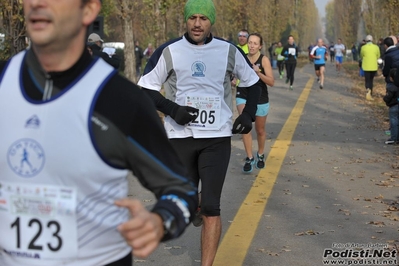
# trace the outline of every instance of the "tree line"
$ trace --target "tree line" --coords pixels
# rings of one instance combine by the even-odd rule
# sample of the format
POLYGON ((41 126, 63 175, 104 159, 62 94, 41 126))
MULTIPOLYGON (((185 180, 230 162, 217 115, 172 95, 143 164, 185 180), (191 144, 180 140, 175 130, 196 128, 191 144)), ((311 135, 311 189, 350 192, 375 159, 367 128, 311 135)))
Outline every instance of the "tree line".
MULTIPOLYGON (((313 0, 253 0, 249 1, 237 0, 214 0, 216 11, 216 22, 213 28, 213 34, 231 41, 235 42, 237 38, 237 33, 242 29, 246 29, 251 33, 256 32, 262 35, 266 44, 278 41, 286 41, 289 35, 293 35, 297 41, 297 45, 303 46, 314 40, 316 36, 321 36, 321 27, 317 9, 313 0)), ((185 31, 185 27, 183 19, 183 11, 186 0, 140 0, 132 2, 132 9, 133 37, 143 43, 153 43, 156 47, 167 40, 175 38, 182 35, 185 31)), ((105 31, 108 39, 123 41, 121 38, 123 35, 118 16, 115 11, 115 9, 119 10, 118 6, 111 4, 117 0, 103 0, 106 24, 105 31)))
POLYGON ((327 4, 325 21, 326 29, 325 36, 330 41, 334 41, 338 38, 342 38, 343 42, 348 45, 360 42, 369 34, 373 36, 374 40, 392 35, 398 36, 399 30, 399 18, 397 14, 397 11, 399 7, 399 0, 332 0, 327 4))
MULTIPOLYGON (((213 28, 213 35, 235 42, 237 38, 237 33, 242 29, 246 29, 250 32, 259 32, 263 37, 266 45, 281 40, 285 42, 289 35, 293 35, 297 41, 297 45, 305 46, 316 37, 321 31, 317 9, 313 0, 253 0, 249 1, 237 0, 214 0, 216 8, 216 22, 213 28)), ((129 78, 134 79, 134 41, 138 40, 141 44, 153 43, 155 48, 166 41, 182 35, 185 30, 183 11, 186 0, 102 0, 103 5, 101 14, 104 18, 104 36, 102 36, 105 41, 120 42, 125 42, 125 75, 129 78)), ((1 16, 0 31, 6 35, 6 42, 0 59, 5 59, 25 48, 25 29, 22 8, 22 0, 0 0, 0 8, 1 16)))

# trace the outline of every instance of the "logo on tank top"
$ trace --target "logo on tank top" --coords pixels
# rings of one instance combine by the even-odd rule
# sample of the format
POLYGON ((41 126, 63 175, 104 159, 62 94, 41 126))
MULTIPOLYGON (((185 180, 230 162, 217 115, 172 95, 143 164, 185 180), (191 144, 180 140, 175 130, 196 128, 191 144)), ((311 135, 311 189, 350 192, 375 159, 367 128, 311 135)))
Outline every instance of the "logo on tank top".
POLYGON ((42 169, 44 165, 45 159, 44 151, 38 142, 32 139, 22 139, 13 143, 9 149, 7 155, 8 163, 11 169, 18 175, 24 177, 32 177, 38 174, 42 169))
POLYGON ((191 68, 192 72, 193 72, 192 76, 195 77, 205 77, 204 71, 205 73, 206 71, 206 67, 204 63, 199 61, 195 61, 197 62, 194 62, 191 68))
POLYGON ((40 124, 40 121, 37 115, 33 115, 33 116, 29 118, 26 122, 25 127, 28 128, 39 128, 40 124))

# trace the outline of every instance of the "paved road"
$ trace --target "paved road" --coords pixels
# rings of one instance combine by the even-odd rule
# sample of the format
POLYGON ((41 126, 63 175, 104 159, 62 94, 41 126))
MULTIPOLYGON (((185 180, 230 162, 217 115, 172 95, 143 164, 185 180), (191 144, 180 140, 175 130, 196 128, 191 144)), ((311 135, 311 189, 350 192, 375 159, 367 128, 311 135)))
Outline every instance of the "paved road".
MULTIPOLYGON (((293 265, 304 266, 323 265, 322 255, 325 249, 332 248, 333 243, 378 243, 392 245, 399 242, 398 234, 399 182, 397 147, 384 145, 384 128, 379 128, 366 102, 351 92, 352 82, 345 74, 337 75, 333 66, 328 64, 324 89, 320 90, 314 78, 313 66, 309 64, 297 71, 293 92, 275 73, 276 81, 275 86, 269 90, 271 106, 267 124, 268 138, 265 151, 269 152, 265 169, 242 175, 241 170, 245 154, 240 136, 234 136, 232 140, 232 154, 222 200, 223 239, 215 265, 265 265, 278 266, 293 265)), ((200 251, 199 247, 200 229, 190 226, 184 235, 176 240, 161 244, 157 251, 145 260, 135 259, 134 265, 200 265, 200 251)), ((131 195, 143 200, 150 207, 154 202, 152 195, 143 189, 133 177, 131 181, 131 195)), ((333 248, 339 252, 346 249, 333 248)))

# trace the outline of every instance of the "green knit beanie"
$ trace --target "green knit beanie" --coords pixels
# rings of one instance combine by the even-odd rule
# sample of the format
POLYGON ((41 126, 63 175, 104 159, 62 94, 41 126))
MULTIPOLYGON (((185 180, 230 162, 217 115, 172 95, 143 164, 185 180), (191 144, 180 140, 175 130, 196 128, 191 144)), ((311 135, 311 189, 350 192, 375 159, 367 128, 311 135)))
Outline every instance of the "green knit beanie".
POLYGON ((207 17, 210 21, 212 25, 215 23, 216 13, 215 7, 213 1, 211 0, 188 0, 185 6, 184 11, 184 18, 186 23, 188 19, 188 18, 195 14, 201 14, 207 17))

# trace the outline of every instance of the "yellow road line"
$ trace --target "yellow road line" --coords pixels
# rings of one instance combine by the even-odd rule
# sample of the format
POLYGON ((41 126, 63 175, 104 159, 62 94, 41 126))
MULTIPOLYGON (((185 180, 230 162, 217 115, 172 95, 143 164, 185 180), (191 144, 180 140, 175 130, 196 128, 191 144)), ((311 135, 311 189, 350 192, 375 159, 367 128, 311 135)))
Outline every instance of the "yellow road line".
POLYGON ((283 162, 290 145, 294 133, 308 98, 312 86, 315 78, 311 77, 307 83, 297 102, 278 136, 267 157, 266 162, 266 168, 260 171, 253 185, 244 201, 241 205, 232 223, 226 233, 220 245, 213 265, 242 265, 254 236, 261 218, 264 212, 267 202, 277 178, 283 162))

